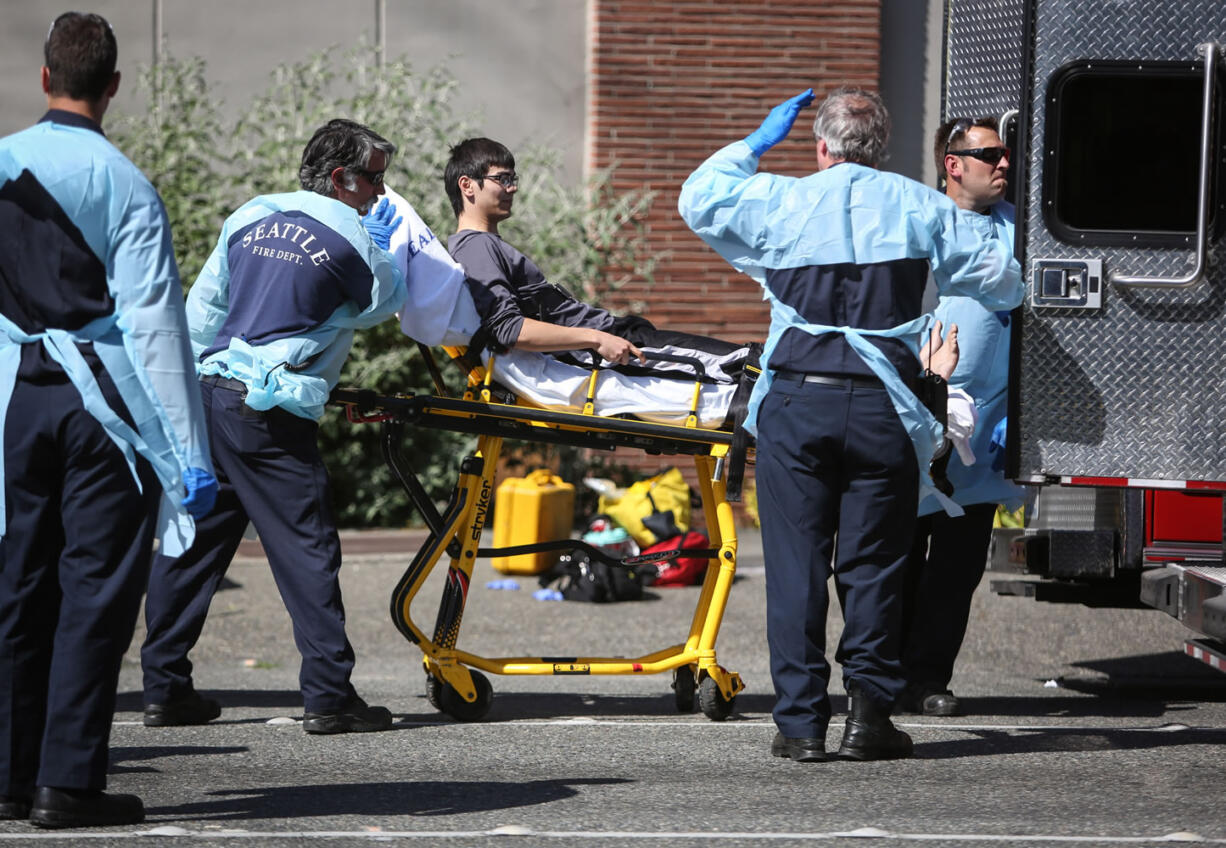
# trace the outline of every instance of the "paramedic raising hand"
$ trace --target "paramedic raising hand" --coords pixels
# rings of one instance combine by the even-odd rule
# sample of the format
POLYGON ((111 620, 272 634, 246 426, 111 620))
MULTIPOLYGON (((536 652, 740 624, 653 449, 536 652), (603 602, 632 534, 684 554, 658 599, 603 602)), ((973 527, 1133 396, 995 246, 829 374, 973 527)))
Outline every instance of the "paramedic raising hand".
POLYGON ((760 156, 787 137, 801 109, 810 105, 815 97, 812 87, 773 108, 758 129, 745 138, 745 142, 750 146, 756 156, 760 156))
POLYGON ((964 214, 952 200, 915 181, 878 169, 888 141, 890 118, 878 94, 856 89, 837 89, 817 108, 813 126, 817 171, 800 178, 758 171, 760 154, 782 138, 812 94, 807 92, 773 109, 758 131, 713 153, 683 184, 677 208, 692 230, 732 265, 761 284, 771 305, 771 326, 744 427, 757 435, 756 476, 766 573, 767 635, 775 694, 773 755, 811 764, 829 759, 824 743, 831 715, 825 634, 831 575, 845 618, 836 656, 851 703, 838 755, 855 761, 910 757, 913 743, 888 717, 905 684, 900 658, 903 580, 920 497, 933 451, 914 386, 921 376, 914 343, 924 324, 921 304, 929 270, 941 294, 966 294, 992 309, 1013 308, 1023 297, 1019 270, 1009 265, 1013 247, 994 237, 988 220, 964 214), (847 304, 857 305, 850 321, 847 304))

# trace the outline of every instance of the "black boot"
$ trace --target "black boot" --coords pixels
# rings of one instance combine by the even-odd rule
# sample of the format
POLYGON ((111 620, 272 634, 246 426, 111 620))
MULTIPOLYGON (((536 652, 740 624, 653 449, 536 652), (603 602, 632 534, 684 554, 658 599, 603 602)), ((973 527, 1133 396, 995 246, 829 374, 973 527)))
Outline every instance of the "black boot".
POLYGON ((843 758, 865 761, 872 760, 910 758, 913 753, 913 744, 908 734, 894 727, 889 718, 890 709, 874 702, 852 681, 848 684, 849 711, 841 744, 838 754, 843 758))

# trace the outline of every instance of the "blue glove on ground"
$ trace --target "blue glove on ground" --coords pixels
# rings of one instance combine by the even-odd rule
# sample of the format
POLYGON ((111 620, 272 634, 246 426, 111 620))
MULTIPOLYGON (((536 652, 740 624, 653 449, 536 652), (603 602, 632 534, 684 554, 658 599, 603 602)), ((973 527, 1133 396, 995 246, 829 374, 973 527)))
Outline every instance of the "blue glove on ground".
POLYGON ((193 518, 199 519, 208 514, 214 506, 219 487, 217 480, 212 473, 203 469, 192 467, 184 471, 183 480, 187 494, 181 503, 193 518))
POLYGON ((801 109, 811 104, 815 97, 813 89, 809 89, 776 106, 765 118, 759 128, 744 139, 756 156, 760 156, 766 151, 786 138, 790 131, 801 109))
POLYGON ((995 471, 1003 471, 1005 466, 1005 448, 1007 429, 1007 416, 1000 420, 994 428, 989 441, 988 450, 992 457, 991 468, 995 471))
POLYGON ((384 250, 389 250, 391 234, 398 228, 402 220, 402 216, 395 216, 396 208, 387 198, 383 198, 380 202, 372 211, 362 218, 362 223, 376 245, 384 250))

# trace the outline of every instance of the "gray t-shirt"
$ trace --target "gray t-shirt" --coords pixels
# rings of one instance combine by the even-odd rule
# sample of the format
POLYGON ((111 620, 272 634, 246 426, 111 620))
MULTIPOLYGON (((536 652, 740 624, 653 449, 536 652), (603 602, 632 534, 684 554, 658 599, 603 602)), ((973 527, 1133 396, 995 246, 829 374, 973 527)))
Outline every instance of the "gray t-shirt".
POLYGON ((615 319, 611 313, 578 300, 562 287, 548 282, 538 267, 527 257, 493 233, 464 229, 449 238, 448 251, 464 267, 468 285, 485 329, 492 336, 490 345, 497 353, 512 348, 518 339, 524 317, 562 326, 591 328, 608 331, 615 319))

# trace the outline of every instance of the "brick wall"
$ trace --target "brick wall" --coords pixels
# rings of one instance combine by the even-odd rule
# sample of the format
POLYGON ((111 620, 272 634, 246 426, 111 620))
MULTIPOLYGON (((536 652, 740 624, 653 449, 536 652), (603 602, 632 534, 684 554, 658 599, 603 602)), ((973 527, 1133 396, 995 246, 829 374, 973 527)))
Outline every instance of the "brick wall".
MULTIPOLYGON (((658 195, 646 223, 650 248, 660 259, 653 286, 631 283, 619 293, 614 309, 632 299, 646 303, 644 314, 659 326, 741 341, 762 340, 769 320, 758 286, 729 267, 690 232, 675 211, 679 186, 698 164, 718 148, 753 131, 772 106, 812 85, 818 95, 842 84, 878 87, 881 0, 831 0, 807 3, 778 0, 721 4, 704 0, 592 0, 588 131, 589 165, 600 168, 617 162, 616 189, 653 189, 658 195)), ((815 170, 810 109, 802 114, 789 138, 762 157, 762 169, 801 176, 815 170)))
MULTIPOLYGON (((842 84, 878 88, 881 0, 822 0, 810 3, 781 0, 721 4, 707 0, 591 0, 588 165, 600 169, 616 162, 615 189, 651 189, 658 193, 646 223, 649 246, 660 259, 652 286, 632 282, 608 304, 616 309, 635 299, 646 304, 644 314, 659 326, 739 341, 764 340, 769 321, 758 285, 732 269, 688 230, 676 211, 679 186, 711 152, 752 132, 772 106, 811 86, 819 97, 842 84)), ((761 169, 801 176, 815 170, 811 107, 800 117, 789 138, 762 157, 761 169)), ((616 460, 648 474, 673 461, 693 484, 693 464, 685 457, 658 458, 619 451, 616 460)))

